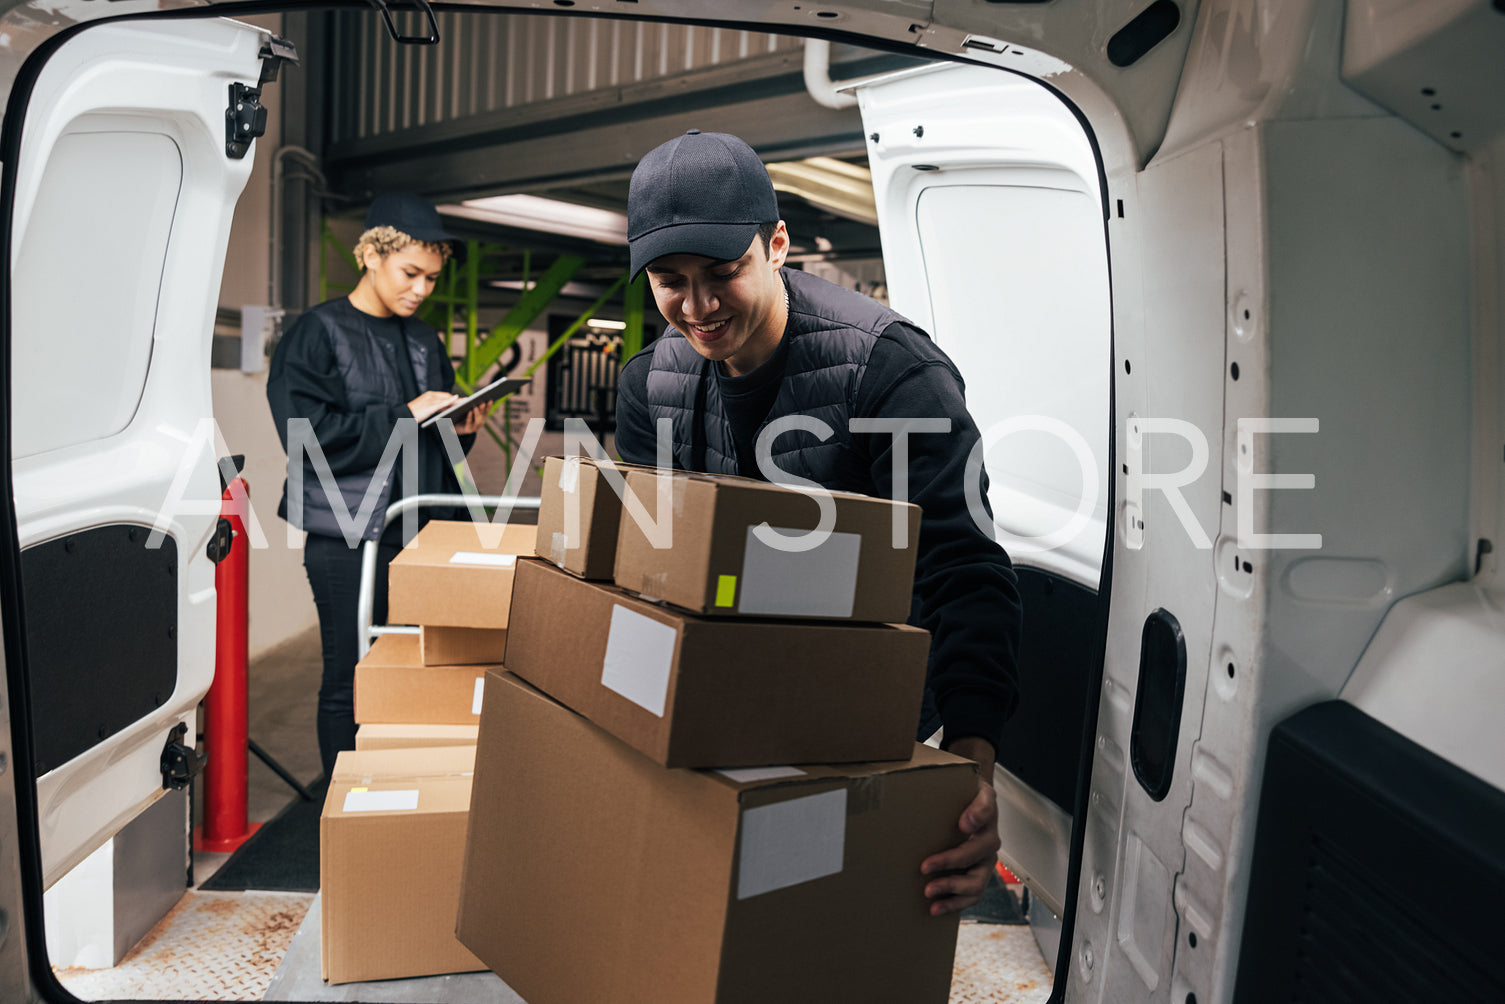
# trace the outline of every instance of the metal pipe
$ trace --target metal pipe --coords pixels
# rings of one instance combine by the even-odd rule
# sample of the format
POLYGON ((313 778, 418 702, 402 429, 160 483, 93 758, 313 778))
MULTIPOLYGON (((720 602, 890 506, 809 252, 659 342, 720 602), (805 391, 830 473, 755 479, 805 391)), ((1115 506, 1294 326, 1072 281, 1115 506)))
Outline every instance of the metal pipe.
POLYGON ((282 189, 284 181, 285 159, 290 156, 301 160, 314 180, 319 181, 320 195, 327 186, 327 180, 320 170, 317 156, 305 148, 293 145, 286 145, 278 148, 272 156, 272 174, 270 198, 268 306, 275 308, 282 308, 281 297, 282 189))
MULTIPOLYGON (((383 519, 382 534, 401 515, 411 509, 429 506, 464 507, 491 507, 507 510, 509 517, 512 510, 539 510, 542 501, 539 497, 448 494, 420 494, 401 499, 389 506, 383 519)), ((357 610, 357 650, 362 658, 368 652, 373 631, 374 583, 380 534, 377 540, 366 540, 363 548, 357 610)), ((413 633, 410 631, 399 631, 385 625, 382 633, 413 633)))
POLYGON ((812 99, 823 106, 832 109, 844 109, 854 107, 858 104, 855 94, 837 90, 830 77, 830 42, 825 39, 806 38, 804 45, 803 69, 805 86, 812 99))

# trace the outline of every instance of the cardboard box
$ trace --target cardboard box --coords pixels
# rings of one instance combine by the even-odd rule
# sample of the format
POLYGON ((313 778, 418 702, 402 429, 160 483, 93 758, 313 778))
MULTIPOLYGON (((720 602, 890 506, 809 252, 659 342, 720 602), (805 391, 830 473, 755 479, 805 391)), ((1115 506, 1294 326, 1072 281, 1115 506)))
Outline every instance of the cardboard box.
POLYGON ((460 940, 531 1004, 765 1004, 789 1001, 860 1001, 866 1004, 946 1004, 953 964, 958 916, 929 917, 920 861, 956 843, 959 816, 978 790, 972 763, 923 746, 908 761, 731 772, 666 770, 513 676, 493 676, 482 722, 457 931, 460 940))
POLYGON ((479 665, 485 664, 494 665, 502 663, 505 655, 507 629, 452 627, 424 625, 420 627, 419 640, 420 659, 423 664, 429 666, 479 665))
MULTIPOLYGON (((588 457, 547 457, 545 463, 538 521, 537 554, 560 568, 586 579, 610 581, 613 577, 617 542, 623 502, 594 460, 588 457)), ((623 478, 627 470, 641 469, 635 465, 617 464, 623 478)))
POLYGON ((627 486, 643 503, 652 527, 631 518, 622 519, 614 575, 616 585, 702 614, 720 616, 809 617, 899 623, 909 618, 920 514, 918 506, 847 493, 830 493, 836 517, 831 531, 820 545, 796 551, 801 536, 817 528, 820 515, 816 501, 797 491, 750 479, 719 476, 633 471, 627 475, 627 486), (672 517, 661 510, 657 483, 666 478, 672 517), (673 546, 655 548, 654 535, 673 546), (896 519, 900 546, 894 547, 896 519))
POLYGON ((475 746, 477 742, 478 725, 369 723, 359 726, 355 741, 357 750, 427 748, 445 746, 475 746))
POLYGON ((378 637, 355 669, 354 715, 357 723, 438 724, 473 725, 477 723, 481 704, 486 666, 424 666, 420 660, 418 635, 386 634, 378 637))
POLYGON ((481 526, 467 521, 435 521, 426 525, 389 564, 388 623, 471 628, 507 628, 515 560, 520 555, 533 555, 536 544, 536 527, 507 525, 501 527, 481 526))
POLYGON ((520 561, 506 668, 660 763, 670 766, 721 767, 908 758, 919 718, 929 645, 929 633, 913 627, 847 623, 704 618, 645 601, 615 587, 583 581, 536 559, 520 561))
POLYGON ((346 751, 339 754, 320 822, 321 928, 323 979, 332 983, 473 971, 486 967, 457 940, 454 932, 475 751, 473 747, 430 749, 346 751))

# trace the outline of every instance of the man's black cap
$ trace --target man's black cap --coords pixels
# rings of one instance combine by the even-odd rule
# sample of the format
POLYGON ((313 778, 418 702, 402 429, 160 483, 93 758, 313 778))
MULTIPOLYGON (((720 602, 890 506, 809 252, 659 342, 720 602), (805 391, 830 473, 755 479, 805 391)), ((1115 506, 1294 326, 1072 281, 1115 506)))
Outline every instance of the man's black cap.
POLYGON ((420 242, 434 244, 446 243, 450 246, 456 260, 463 262, 466 254, 466 243, 445 230, 438 212, 426 199, 410 193, 395 192, 380 195, 371 203, 365 222, 366 230, 382 226, 389 226, 420 242))
POLYGON ((721 133, 704 133, 694 129, 653 149, 640 161, 631 178, 628 202, 628 231, 631 273, 634 278, 652 261, 664 255, 686 253, 718 260, 734 260, 746 253, 760 225, 780 219, 772 181, 757 154, 737 136, 721 133))

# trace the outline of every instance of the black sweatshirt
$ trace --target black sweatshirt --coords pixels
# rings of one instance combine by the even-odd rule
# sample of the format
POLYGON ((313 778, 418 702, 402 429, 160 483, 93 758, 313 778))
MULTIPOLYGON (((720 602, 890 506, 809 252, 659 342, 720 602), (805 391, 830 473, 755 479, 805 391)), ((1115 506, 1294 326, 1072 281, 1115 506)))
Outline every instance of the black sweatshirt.
MULTIPOLYGON (((437 345, 428 354, 429 372, 423 375, 423 390, 455 391, 454 370, 433 328, 419 321, 369 315, 356 308, 346 296, 320 304, 300 315, 279 340, 270 363, 267 393, 274 422, 286 450, 288 420, 295 417, 308 418, 332 474, 342 475, 375 469, 400 419, 413 417, 407 403, 421 393, 410 362, 405 338, 433 338, 437 345), (330 322, 392 344, 403 399, 356 410, 350 408, 345 383, 324 325, 316 314, 322 314, 330 322)), ((417 493, 455 493, 459 487, 436 431, 428 429, 419 435, 419 486, 401 485, 402 463, 394 464, 392 501, 417 493)), ((421 521, 452 516, 450 510, 430 508, 420 514, 421 521)), ((278 515, 286 520, 288 503, 285 484, 278 515)), ((474 436, 459 436, 460 446, 468 452, 474 442, 474 436)))
MULTIPOLYGON (((998 747, 1003 725, 1018 703, 1017 657, 1022 614, 1015 573, 1004 550, 974 522, 967 507, 963 482, 968 458, 980 435, 966 408, 961 385, 944 362, 911 347, 911 339, 927 337, 904 322, 895 322, 885 329, 871 353, 851 417, 946 417, 953 423, 950 434, 912 434, 909 438, 909 500, 923 508, 910 622, 933 633, 925 704, 919 725, 922 737, 944 723, 946 742, 969 736, 982 737, 998 747)), ((741 474, 761 478, 749 447, 775 399, 787 353, 782 339, 779 350, 762 367, 736 379, 718 373, 719 390, 737 445, 741 474)), ((655 432, 647 407, 647 378, 651 365, 651 346, 625 364, 620 377, 615 448, 626 463, 656 464, 655 432)), ((893 498, 893 434, 853 434, 854 444, 869 460, 873 496, 893 498)), ((987 488, 985 472, 980 495, 986 508, 987 488)))

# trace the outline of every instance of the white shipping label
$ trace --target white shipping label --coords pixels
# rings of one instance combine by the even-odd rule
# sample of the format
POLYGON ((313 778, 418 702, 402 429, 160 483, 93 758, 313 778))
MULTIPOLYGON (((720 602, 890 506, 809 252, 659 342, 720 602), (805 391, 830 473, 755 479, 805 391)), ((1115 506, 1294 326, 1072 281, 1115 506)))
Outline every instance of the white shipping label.
POLYGON ((478 677, 475 681, 472 708, 472 715, 478 715, 481 713, 483 703, 484 677, 478 677))
MULTIPOLYGON (((737 611, 746 614, 779 616, 850 617, 854 606, 861 536, 853 533, 832 533, 819 546, 803 551, 788 550, 765 543, 756 532, 756 526, 747 528, 737 611)), ((769 528, 773 532, 798 539, 805 531, 786 528, 769 528)))
POLYGON ((383 791, 350 791, 346 793, 343 804, 343 811, 348 813, 359 812, 390 811, 415 811, 418 805, 419 793, 417 789, 383 791))
POLYGON ((516 565, 517 555, 480 552, 457 551, 448 561, 453 564, 490 566, 501 567, 512 567, 516 565))
POLYGON ((676 629, 616 604, 613 610, 601 677, 601 684, 662 718, 664 712, 677 635, 676 629))
POLYGON ((737 783, 748 783, 805 776, 806 772, 798 768, 785 766, 732 769, 722 769, 716 772, 737 783))
POLYGON ((570 457, 564 459, 559 471, 558 486, 562 493, 574 493, 578 491, 579 475, 581 462, 579 457, 570 457))
POLYGON ((843 869, 847 791, 844 788, 745 810, 741 819, 741 846, 738 871, 738 900, 744 899, 838 873, 843 869))

